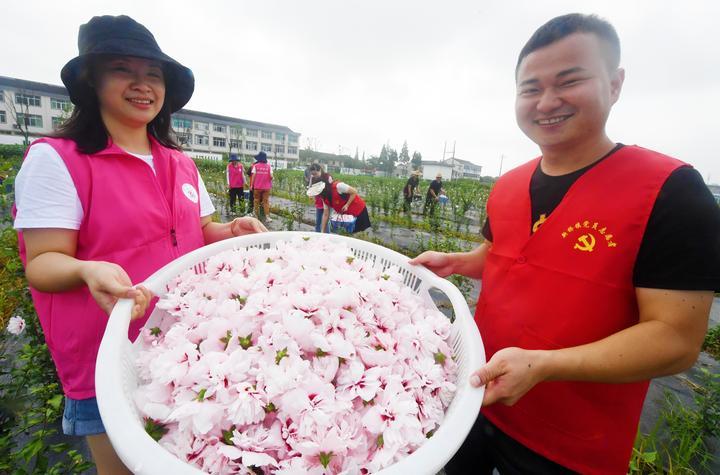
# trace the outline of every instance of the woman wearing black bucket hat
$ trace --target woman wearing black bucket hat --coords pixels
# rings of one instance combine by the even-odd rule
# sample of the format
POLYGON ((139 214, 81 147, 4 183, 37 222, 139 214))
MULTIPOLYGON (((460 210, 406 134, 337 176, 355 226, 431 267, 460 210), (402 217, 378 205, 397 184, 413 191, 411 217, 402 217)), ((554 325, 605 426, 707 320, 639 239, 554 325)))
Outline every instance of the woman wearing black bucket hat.
POLYGON ((214 209, 193 161, 181 152, 171 135, 170 114, 188 102, 194 89, 193 72, 162 52, 148 29, 126 16, 97 16, 79 28, 79 54, 62 69, 61 77, 75 106, 71 116, 54 137, 39 139, 31 144, 16 180, 16 210, 14 226, 19 232, 19 245, 34 303, 66 397, 62 429, 66 434, 86 436, 99 473, 119 473, 125 470, 104 432, 95 399, 95 358, 109 312, 119 297, 135 299, 129 337, 134 340, 148 316, 151 296, 145 288, 132 288, 132 282, 141 282, 162 265, 204 244, 226 238, 267 230, 254 218, 238 218, 229 223, 212 223, 214 209))

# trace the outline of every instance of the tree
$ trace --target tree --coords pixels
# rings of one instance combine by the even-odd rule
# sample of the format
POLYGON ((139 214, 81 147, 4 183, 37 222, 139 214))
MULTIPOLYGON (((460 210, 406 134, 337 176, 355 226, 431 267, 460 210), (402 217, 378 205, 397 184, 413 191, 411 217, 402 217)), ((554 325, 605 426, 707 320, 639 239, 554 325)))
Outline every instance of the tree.
POLYGON ((306 145, 305 150, 312 151, 317 151, 319 146, 319 142, 318 138, 314 137, 305 137, 306 145))
POLYGON ((241 142, 245 140, 245 135, 243 127, 235 126, 228 126, 228 146, 229 152, 228 157, 232 154, 232 149, 237 149, 239 153, 241 146, 241 142))
POLYGON ((408 150, 407 141, 404 141, 399 158, 399 162, 404 165, 407 165, 410 160, 410 158, 408 150))
POLYGON ((192 129, 188 127, 180 131, 176 131, 176 135, 178 142, 182 147, 187 148, 192 148, 192 129))
POLYGON ((413 170, 418 170, 421 168, 422 164, 422 157, 420 153, 416 151, 415 151, 412 156, 411 165, 413 170))
POLYGON ((15 101, 8 91, 4 91, 4 101, 7 105, 11 123, 13 123, 13 127, 19 131, 24 138, 23 144, 28 147, 29 143, 29 128, 30 124, 29 103, 26 90, 21 89, 15 92, 15 101))
POLYGON ((383 145, 379 156, 378 157, 379 163, 381 167, 384 167, 387 161, 388 157, 388 149, 386 145, 383 145))
POLYGON ((380 157, 378 156, 371 155, 369 159, 367 160, 366 165, 371 168, 381 169, 381 166, 380 157))
POLYGON ((396 150, 389 148, 388 151, 388 155, 386 167, 386 172, 391 175, 394 171, 395 169, 395 165, 398 160, 398 154, 396 150))

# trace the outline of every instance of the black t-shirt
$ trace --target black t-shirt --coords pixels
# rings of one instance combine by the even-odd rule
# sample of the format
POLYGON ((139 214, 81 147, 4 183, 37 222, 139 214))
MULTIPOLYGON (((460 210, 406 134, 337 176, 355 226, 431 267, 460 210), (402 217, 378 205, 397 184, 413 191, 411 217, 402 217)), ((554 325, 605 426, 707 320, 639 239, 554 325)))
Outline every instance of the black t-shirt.
POLYGON ((413 194, 413 190, 418 187, 419 180, 415 177, 410 177, 407 181, 403 189, 403 193, 405 197, 409 197, 413 194))
MULTIPOLYGON (((634 267, 633 284, 637 287, 683 290, 720 290, 720 209, 697 171, 689 167, 682 167, 672 173, 660 190, 649 219, 634 267)), ((623 146, 620 144, 605 156, 589 166, 566 175, 550 176, 543 173, 539 164, 532 177, 530 187, 532 214, 530 232, 534 232, 557 206, 573 183, 585 172, 623 146)), ((490 223, 486 218, 482 232, 486 240, 493 241, 490 223)))
POLYGON ((436 196, 439 195, 442 185, 441 181, 440 181, 436 179, 432 181, 431 180, 427 193, 427 197, 432 197, 430 190, 434 192, 436 196))

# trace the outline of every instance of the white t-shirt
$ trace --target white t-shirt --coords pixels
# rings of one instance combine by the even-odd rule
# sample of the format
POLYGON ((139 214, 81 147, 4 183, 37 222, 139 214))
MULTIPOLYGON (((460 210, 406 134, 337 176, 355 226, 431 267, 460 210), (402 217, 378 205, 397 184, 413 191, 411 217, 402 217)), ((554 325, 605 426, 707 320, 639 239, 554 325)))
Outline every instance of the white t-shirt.
MULTIPOLYGON (((14 223, 14 229, 47 228, 58 228, 78 230, 84 217, 84 212, 76 189, 66 165, 55 149, 47 143, 39 143, 31 146, 15 179, 15 199, 17 214, 14 223)), ((203 181, 198 172, 198 181, 200 201, 200 216, 204 217, 213 214, 215 210, 203 181)), ((154 171, 152 155, 144 155, 132 154, 149 165, 154 171)))
MULTIPOLYGON (((339 194, 346 194, 349 192, 350 186, 342 182, 338 182, 337 186, 337 190, 339 194)), ((324 208, 328 208, 327 204, 323 201, 323 206, 324 208)))

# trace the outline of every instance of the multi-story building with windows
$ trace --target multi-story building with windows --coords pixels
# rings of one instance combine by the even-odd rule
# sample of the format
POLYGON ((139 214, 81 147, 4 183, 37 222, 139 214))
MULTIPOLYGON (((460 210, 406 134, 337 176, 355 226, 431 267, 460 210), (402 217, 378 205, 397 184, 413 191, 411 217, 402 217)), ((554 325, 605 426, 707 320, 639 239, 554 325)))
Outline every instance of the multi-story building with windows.
MULTIPOLYGON (((254 155, 260 151, 265 151, 269 158, 291 162, 299 160, 299 140, 300 134, 285 126, 254 121, 185 109, 181 110, 172 115, 172 126, 182 147, 194 155, 207 153, 215 155, 233 153, 243 156, 254 155)), ((65 87, 0 76, 0 143, 22 143, 23 135, 18 123, 25 125, 31 140, 51 133, 71 113, 72 107, 65 87)))
POLYGON ((423 178, 433 180, 438 173, 443 174, 443 178, 447 181, 454 179, 465 178, 480 180, 481 178, 482 166, 455 157, 451 157, 443 161, 422 161, 423 174, 423 178))
POLYGON ((300 134, 285 126, 259 122, 186 109, 182 109, 173 115, 172 126, 185 149, 195 152, 226 153, 236 153, 240 155, 253 155, 261 151, 265 151, 269 158, 291 162, 299 159, 299 140, 300 134))
POLYGON ((50 132, 69 116, 72 109, 72 105, 64 87, 41 83, 22 80, 0 76, 0 143, 22 143, 23 138, 23 131, 27 131, 30 137, 34 138, 45 135, 50 132))

